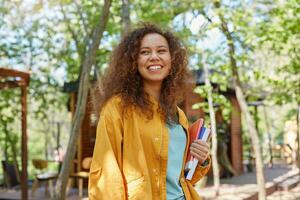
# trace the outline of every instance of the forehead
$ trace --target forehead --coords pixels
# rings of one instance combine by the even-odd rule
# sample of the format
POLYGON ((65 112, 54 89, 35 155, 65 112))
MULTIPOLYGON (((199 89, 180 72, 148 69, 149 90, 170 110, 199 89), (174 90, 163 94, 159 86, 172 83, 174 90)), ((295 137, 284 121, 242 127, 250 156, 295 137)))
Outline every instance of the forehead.
POLYGON ((148 48, 155 47, 161 47, 159 46, 169 47, 168 43, 165 37, 157 33, 148 33, 150 34, 146 34, 143 38, 141 42, 141 48, 146 47, 150 47, 148 48))

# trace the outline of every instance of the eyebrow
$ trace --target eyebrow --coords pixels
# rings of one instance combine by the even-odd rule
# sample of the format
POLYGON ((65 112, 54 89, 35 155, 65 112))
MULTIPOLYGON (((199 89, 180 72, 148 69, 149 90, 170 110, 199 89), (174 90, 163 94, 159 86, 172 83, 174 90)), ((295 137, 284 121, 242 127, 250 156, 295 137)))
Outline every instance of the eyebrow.
MULTIPOLYGON (((159 46, 156 47, 158 48, 169 48, 167 46, 163 45, 159 46)), ((141 47, 141 49, 146 48, 146 49, 150 49, 150 47, 144 46, 145 47, 141 47)))

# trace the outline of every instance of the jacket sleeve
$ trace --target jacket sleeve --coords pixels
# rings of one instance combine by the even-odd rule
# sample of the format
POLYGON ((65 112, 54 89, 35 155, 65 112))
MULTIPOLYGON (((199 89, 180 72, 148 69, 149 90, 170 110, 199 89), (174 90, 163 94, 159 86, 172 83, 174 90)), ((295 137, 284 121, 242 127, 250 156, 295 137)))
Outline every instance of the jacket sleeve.
POLYGON ((204 166, 203 166, 200 164, 198 164, 195 170, 195 172, 192 178, 192 180, 190 180, 190 184, 191 182, 192 184, 193 185, 198 182, 201 178, 207 174, 210 168, 211 164, 211 157, 208 157, 208 164, 207 164, 204 166))
POLYGON ((119 113, 114 105, 109 104, 102 109, 99 120, 97 130, 97 134, 94 149, 93 157, 91 167, 90 169, 88 195, 90 200, 110 200, 117 199, 122 200, 126 199, 126 194, 124 181, 122 171, 122 161, 121 157, 122 151, 122 147, 123 131, 122 120, 119 113))

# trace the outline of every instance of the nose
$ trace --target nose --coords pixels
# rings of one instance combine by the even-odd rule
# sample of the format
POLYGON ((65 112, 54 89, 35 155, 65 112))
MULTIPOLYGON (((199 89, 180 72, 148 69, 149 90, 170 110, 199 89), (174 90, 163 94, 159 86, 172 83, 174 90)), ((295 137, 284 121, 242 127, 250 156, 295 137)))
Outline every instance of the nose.
POLYGON ((157 53, 156 52, 152 52, 150 56, 150 60, 159 60, 159 57, 157 53))

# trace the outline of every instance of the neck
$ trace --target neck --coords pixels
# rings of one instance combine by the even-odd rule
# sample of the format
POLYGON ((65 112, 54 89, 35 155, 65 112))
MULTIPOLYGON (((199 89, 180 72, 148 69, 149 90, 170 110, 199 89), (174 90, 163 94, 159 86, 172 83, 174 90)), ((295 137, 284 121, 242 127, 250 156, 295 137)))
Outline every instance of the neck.
POLYGON ((144 82, 144 91, 153 97, 159 102, 160 95, 161 89, 161 84, 152 84, 154 83, 148 84, 144 82))

